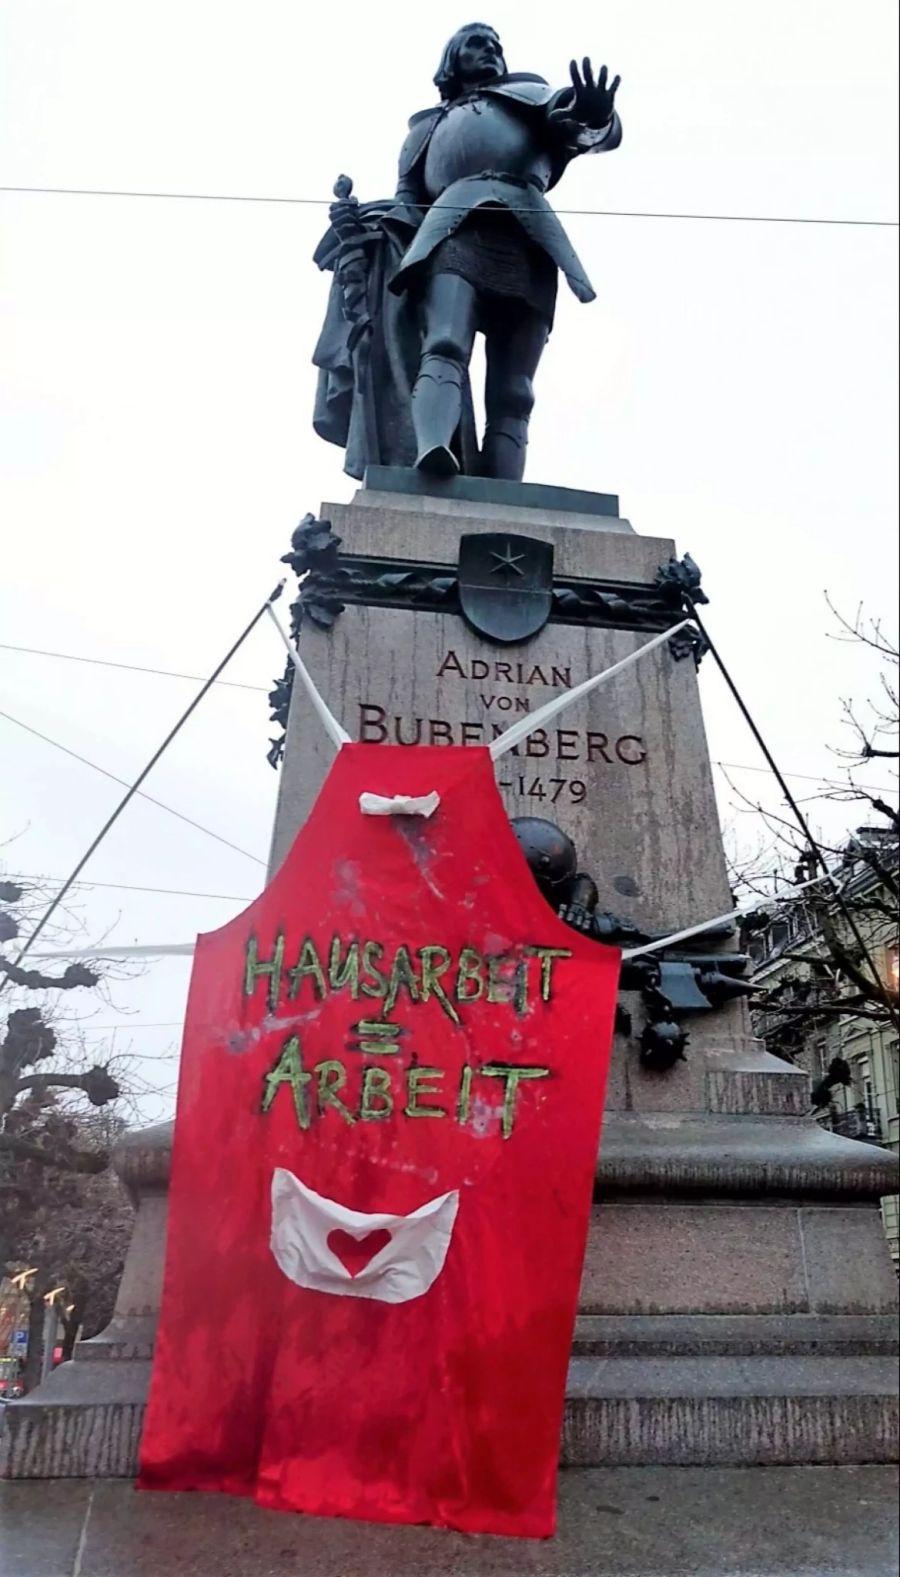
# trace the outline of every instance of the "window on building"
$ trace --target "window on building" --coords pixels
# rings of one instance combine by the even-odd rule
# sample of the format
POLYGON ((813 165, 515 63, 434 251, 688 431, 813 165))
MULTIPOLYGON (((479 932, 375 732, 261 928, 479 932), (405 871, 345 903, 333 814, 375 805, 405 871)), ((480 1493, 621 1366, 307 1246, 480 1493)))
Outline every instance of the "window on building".
POLYGON ((754 964, 759 964, 764 960, 767 950, 767 946, 766 937, 760 934, 751 936, 749 940, 747 948, 748 955, 754 964))
POLYGON ((860 1109, 864 1108, 868 1112, 868 1091, 871 1086, 869 1058, 864 1055, 854 1055, 849 1052, 847 1054, 851 1069, 851 1086, 844 1090, 845 1110, 849 1113, 855 1111, 861 1114, 860 1109))
POLYGON ((886 1078, 888 1085, 886 1092, 888 1101, 900 1114, 900 1039, 893 1039, 886 1048, 885 1063, 886 1078))
POLYGON ((853 1084, 848 1105, 848 1115, 855 1117, 858 1129, 857 1137, 879 1138, 880 1124, 876 1100, 872 1066, 868 1054, 851 1059, 853 1084))

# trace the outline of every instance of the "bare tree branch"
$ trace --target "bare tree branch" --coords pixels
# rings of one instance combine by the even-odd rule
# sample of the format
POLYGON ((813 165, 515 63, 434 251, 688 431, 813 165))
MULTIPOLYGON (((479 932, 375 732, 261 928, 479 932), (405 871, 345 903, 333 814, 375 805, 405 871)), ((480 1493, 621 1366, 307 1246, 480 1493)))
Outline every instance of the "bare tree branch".
POLYGON ((859 643, 867 646, 896 662, 900 659, 900 652, 897 645, 883 634, 880 620, 865 620, 863 616, 863 604, 858 606, 855 620, 851 623, 837 608, 826 590, 825 600, 834 617, 846 633, 841 636, 834 636, 830 638, 851 643, 859 643))
POLYGON ((10 960, 0 958, 0 973, 4 974, 15 984, 31 990, 69 990, 81 987, 93 987, 97 985, 100 977, 81 963, 75 963, 68 965, 62 976, 50 976, 38 970, 22 968, 10 960))
POLYGON ((16 1094, 30 1091, 38 1096, 54 1088, 78 1090, 87 1095, 92 1105, 101 1106, 117 1099, 120 1093, 120 1086, 103 1067, 96 1065, 84 1073, 66 1074, 40 1074, 18 1079, 16 1086, 16 1094))
POLYGON ((754 1002, 753 1012, 811 1017, 830 1016, 844 1016, 856 1019, 859 1018, 882 1022, 884 1014, 873 1010, 847 1005, 832 1004, 824 1005, 765 1005, 754 1002))

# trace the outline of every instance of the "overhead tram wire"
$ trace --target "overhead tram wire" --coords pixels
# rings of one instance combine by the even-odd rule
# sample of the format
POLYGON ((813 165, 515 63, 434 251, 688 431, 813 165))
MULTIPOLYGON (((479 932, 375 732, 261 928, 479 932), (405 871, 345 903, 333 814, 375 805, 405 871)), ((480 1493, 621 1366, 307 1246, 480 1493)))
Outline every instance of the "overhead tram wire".
MULTIPOLYGON (((105 659, 99 659, 76 654, 69 654, 7 643, 0 642, 0 649, 19 653, 106 667, 128 671, 198 682, 203 682, 204 675, 191 674, 105 659)), ((240 689, 257 693, 268 694, 268 687, 241 682, 218 679, 216 685, 240 689)))
MULTIPOLYGON (((98 888, 122 891, 226 901, 247 904, 253 902, 252 898, 239 895, 229 895, 178 889, 171 889, 131 884, 87 880, 70 883, 72 887, 93 889, 98 888)), ((61 885, 65 879, 51 876, 32 873, 9 872, 4 874, 9 880, 56 885, 61 885)))
MULTIPOLYGON (((0 185, 0 193, 10 194, 229 203, 259 205, 329 207, 335 199, 272 195, 159 191, 14 185, 0 185)), ((632 210, 608 210, 557 208, 555 213, 571 216, 659 220, 802 225, 900 229, 900 221, 893 220, 787 215, 697 213, 632 210)), ((534 210, 508 207, 507 212, 530 212, 534 210)), ((432 206, 426 204, 404 203, 407 208, 432 206)), ((441 205, 452 211, 454 205, 441 205)))
MULTIPOLYGON (((102 767, 98 764, 4 710, 0 709, 0 716, 114 782, 124 787, 129 788, 128 781, 102 767)), ((136 797, 143 799, 227 847, 260 865, 265 866, 265 861, 169 805, 142 791, 136 791, 136 797)))
MULTIPOLYGON (((283 578, 261 605, 165 737, 93 840, 20 949, 15 961, 18 965, 31 948, 94 853, 132 799, 139 791, 140 786, 193 713, 215 681, 282 591, 285 583, 283 578)), ((1 991, 5 982, 0 982, 1 991)))
POLYGON ((142 1022, 129 1023, 127 1019, 117 1024, 108 1024, 94 1025, 89 1019, 79 1020, 79 1027, 83 1030, 89 1030, 96 1033, 109 1033, 115 1031, 131 1032, 138 1029, 160 1029, 183 1028, 184 1020, 157 1022, 142 1022))

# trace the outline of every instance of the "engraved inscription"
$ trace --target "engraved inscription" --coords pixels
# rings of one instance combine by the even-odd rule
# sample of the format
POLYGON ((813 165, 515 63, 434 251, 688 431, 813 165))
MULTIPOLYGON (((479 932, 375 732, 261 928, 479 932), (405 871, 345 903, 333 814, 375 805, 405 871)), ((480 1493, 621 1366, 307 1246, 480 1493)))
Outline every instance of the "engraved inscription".
MULTIPOLYGON (((450 648, 440 656, 434 676, 451 697, 455 689, 467 698, 466 710, 481 711, 481 718, 464 717, 442 700, 434 710, 442 715, 401 715, 371 698, 359 699, 355 733, 360 742, 405 745, 487 745, 500 736, 516 717, 538 709, 552 692, 568 690, 584 676, 573 673, 572 666, 521 660, 473 658, 450 648), (506 685, 529 693, 515 694, 506 685)), ((593 779, 608 769, 642 769, 649 755, 641 734, 553 725, 539 728, 505 757, 499 786, 511 804, 537 812, 536 800, 550 806, 581 805, 587 800, 593 779), (536 764, 533 770, 519 771, 513 758, 536 764)))

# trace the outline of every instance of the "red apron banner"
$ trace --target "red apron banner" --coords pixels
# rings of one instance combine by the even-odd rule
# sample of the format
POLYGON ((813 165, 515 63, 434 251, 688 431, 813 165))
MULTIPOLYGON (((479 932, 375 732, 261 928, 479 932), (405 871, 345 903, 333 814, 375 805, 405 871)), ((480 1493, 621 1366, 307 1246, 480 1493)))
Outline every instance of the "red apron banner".
POLYGON ((281 1509, 512 1535, 549 1536, 553 1531, 562 1409, 591 1200, 620 955, 579 936, 556 918, 538 891, 501 803, 486 749, 349 746, 342 748, 307 823, 270 886, 243 916, 198 940, 185 1028, 176 1121, 164 1296, 141 1459, 142 1488, 225 1490, 281 1509), (360 794, 426 796, 440 798, 431 817, 363 814, 360 794))

